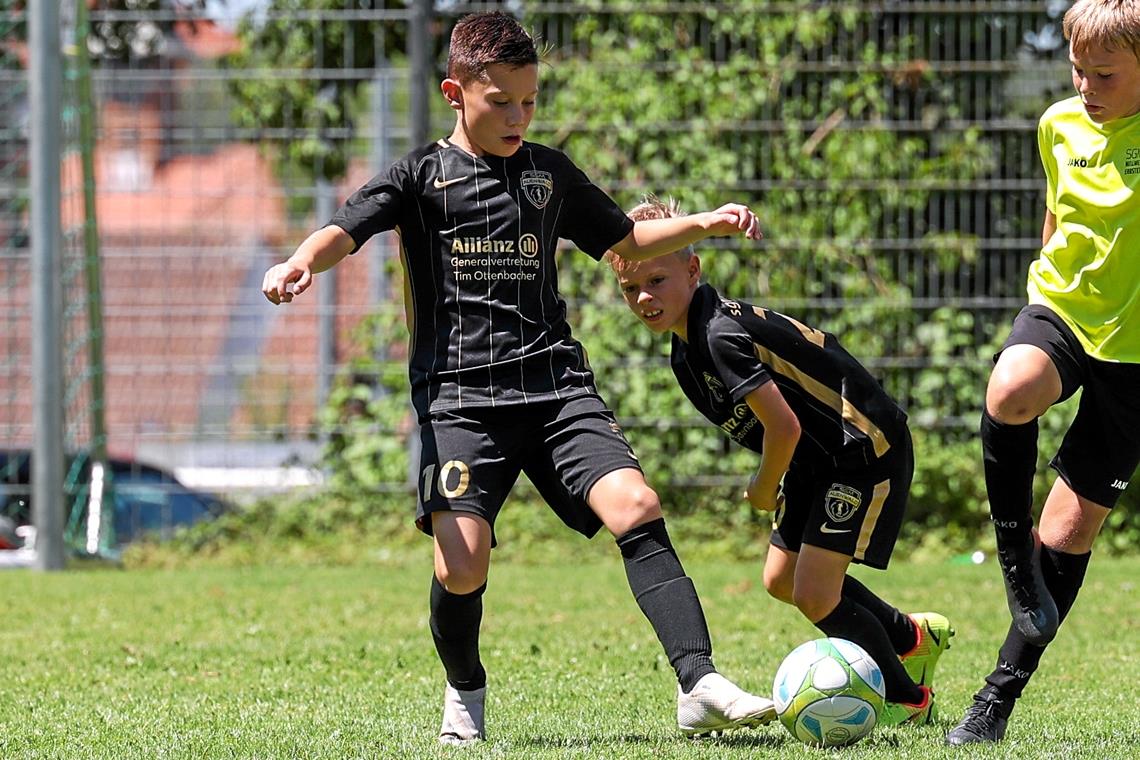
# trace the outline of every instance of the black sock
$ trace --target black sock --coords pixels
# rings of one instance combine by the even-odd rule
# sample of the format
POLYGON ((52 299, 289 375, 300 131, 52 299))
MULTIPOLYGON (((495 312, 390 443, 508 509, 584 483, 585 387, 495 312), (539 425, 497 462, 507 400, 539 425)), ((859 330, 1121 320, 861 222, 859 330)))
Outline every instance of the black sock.
POLYGON ((474 591, 467 594, 454 594, 446 590, 433 573, 430 597, 430 627, 438 655, 444 666, 448 681, 455 689, 467 691, 481 688, 486 685, 486 674, 479 657, 479 631, 482 614, 482 596, 486 588, 486 583, 474 591))
POLYGON ((897 656, 909 652, 916 646, 918 633, 911 618, 880 598, 852 576, 848 575, 843 579, 842 596, 858 604, 873 614, 884 628, 897 656))
MULTIPOLYGON (((1012 625, 999 652, 996 669, 985 679, 987 683, 998 688, 1005 695, 1015 699, 1020 697, 1030 678, 1037 668, 1045 648, 1028 643, 1012 625)), ((1062 622, 1072 607, 1083 581, 1092 552, 1076 555, 1064 553, 1044 546, 1041 555, 1042 571, 1046 584, 1058 607, 1059 617, 1062 622)))
POLYGON ((846 639, 862 647, 879 666, 884 678, 887 700, 891 702, 920 703, 924 694, 911 679, 894 651, 886 631, 874 615, 861 605, 845 597, 841 597, 840 601, 834 610, 814 625, 829 637, 846 639))
POLYGON ((1032 529, 1032 505, 1033 479, 1036 471, 1037 455, 1038 423, 1036 419, 1020 425, 1008 425, 995 419, 984 409, 980 429, 986 487, 992 519, 1000 546, 1015 546, 1025 542, 1032 529))
POLYGON ((668 536, 663 519, 658 519, 632 529, 616 539, 623 557, 628 582, 638 604, 654 629, 676 673, 678 681, 685 692, 689 692, 701 677, 716 670, 712 662, 711 641, 704 615, 692 581, 685 574, 668 536))

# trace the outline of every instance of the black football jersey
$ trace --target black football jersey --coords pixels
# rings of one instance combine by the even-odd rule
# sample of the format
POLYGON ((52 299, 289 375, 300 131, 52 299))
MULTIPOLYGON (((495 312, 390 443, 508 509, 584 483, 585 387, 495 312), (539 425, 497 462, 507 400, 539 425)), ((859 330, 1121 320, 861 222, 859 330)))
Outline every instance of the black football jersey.
POLYGON ((793 459, 807 458, 814 463, 831 464, 863 453, 869 463, 890 449, 890 437, 906 419, 903 412, 862 365, 841 346, 835 336, 804 325, 791 317, 740 301, 724 299, 708 284, 699 286, 688 309, 687 343, 673 336, 671 366, 682 389, 698 410, 739 444, 761 453, 764 429, 745 401, 747 394, 769 382, 774 382, 800 422, 802 434, 793 459))
POLYGON ((545 401, 596 392, 585 352, 571 334, 554 264, 558 238, 568 239, 596 260, 631 231, 634 223, 561 152, 526 141, 512 157, 475 156, 443 139, 405 156, 354 193, 330 220, 350 234, 358 248, 378 231, 398 230, 406 276, 406 307, 411 335, 409 371, 414 405, 420 417, 439 410, 545 401))

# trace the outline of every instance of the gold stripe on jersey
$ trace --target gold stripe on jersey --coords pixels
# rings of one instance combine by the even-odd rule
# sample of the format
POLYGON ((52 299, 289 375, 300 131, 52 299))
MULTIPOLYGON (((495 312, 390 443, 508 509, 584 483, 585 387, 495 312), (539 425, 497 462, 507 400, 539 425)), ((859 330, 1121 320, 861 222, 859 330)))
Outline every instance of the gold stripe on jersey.
POLYGON ((835 391, 786 360, 778 356, 765 347, 754 343, 754 351, 760 361, 770 366, 778 373, 792 379, 807 392, 840 415, 844 421, 860 431, 870 439, 877 457, 883 456, 891 447, 885 435, 866 415, 835 391))
POLYGON ((780 315, 793 325, 800 331, 804 338, 818 347, 823 348, 825 341, 825 334, 821 331, 810 327, 787 315, 780 315))
POLYGON ((863 560, 879 518, 884 504, 890 492, 890 480, 884 480, 874 487, 871 501, 869 505, 867 514, 864 518, 853 556, 856 559, 863 560))

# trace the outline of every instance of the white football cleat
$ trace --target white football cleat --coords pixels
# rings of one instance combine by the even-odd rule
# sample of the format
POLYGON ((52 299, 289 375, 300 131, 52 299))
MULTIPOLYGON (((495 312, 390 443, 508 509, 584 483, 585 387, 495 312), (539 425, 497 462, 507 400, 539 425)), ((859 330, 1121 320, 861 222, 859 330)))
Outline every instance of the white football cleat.
POLYGON ((443 719, 439 737, 440 744, 456 746, 463 746, 475 743, 484 739, 484 708, 486 687, 468 691, 457 690, 448 683, 445 690, 445 697, 443 719))
POLYGON ((694 737, 732 729, 758 726, 771 722, 776 716, 774 703, 769 699, 749 694, 718 673, 713 672, 702 677, 690 692, 686 693, 678 686, 677 720, 681 732, 687 736, 694 737))

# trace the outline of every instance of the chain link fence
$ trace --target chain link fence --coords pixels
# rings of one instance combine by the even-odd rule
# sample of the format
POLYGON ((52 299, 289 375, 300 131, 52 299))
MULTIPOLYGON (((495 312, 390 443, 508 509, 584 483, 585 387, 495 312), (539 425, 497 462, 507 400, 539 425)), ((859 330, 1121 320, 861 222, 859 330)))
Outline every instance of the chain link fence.
MULTIPOLYGON (((447 33, 459 13, 498 5, 436 2, 422 28, 414 25, 416 2, 95 3, 87 43, 94 97, 93 157, 97 238, 100 250, 106 441, 110 453, 164 465, 197 486, 234 493, 266 491, 312 482, 320 448, 336 431, 336 421, 320 412, 335 380, 364 349, 398 362, 402 346, 363 346, 356 331, 368 314, 396 317, 404 309, 395 281, 396 237, 380 235, 348 266, 319 278, 319 291, 285 309, 270 307, 258 291, 262 273, 329 216, 341 198, 411 146, 418 99, 434 91, 444 64, 447 33)), ((827 224, 795 238, 772 236, 764 251, 858 249, 885 254, 895 280, 908 284, 907 318, 892 324, 869 362, 905 402, 913 392, 910 377, 936 360, 896 349, 948 304, 986 316, 971 327, 978 342, 993 338, 980 327, 1002 322, 1023 302, 1025 269, 1038 247, 1043 202, 1034 133, 1038 114, 1067 88, 1059 18, 1067 2, 832 2, 851 18, 825 47, 806 39, 798 50, 766 50, 763 40, 702 19, 702 9, 732 10, 737 3, 506 2, 544 42, 551 65, 583 64, 604 76, 609 65, 601 41, 635 14, 650 14, 669 28, 677 50, 670 60, 645 60, 643 70, 683 78, 692 51, 727 68, 746 62, 800 111, 790 116, 778 98, 715 126, 715 139, 741 145, 748 162, 719 178, 678 173, 667 188, 625 177, 609 180, 598 156, 572 154, 604 187, 628 199, 648 190, 698 197, 767 198, 793 194, 805 205, 841 185, 855 193, 922 196, 922 203, 899 203, 856 237, 827 224), (886 132, 930 146, 890 177, 873 170, 878 158, 868 154, 866 179, 784 175, 780 166, 790 129, 808 153, 834 132, 886 132), (874 72, 890 91, 870 94, 892 104, 886 115, 817 106, 840 74, 874 72), (982 171, 924 177, 923 164, 966 143, 985 146, 982 171), (947 267, 940 232, 954 233, 960 265, 947 267)), ((6 447, 27 448, 32 438, 29 281, 26 51, 21 45, 22 5, 7 4, 0 57, 0 437, 6 447)), ((91 364, 80 135, 70 130, 64 166, 69 447, 90 446, 91 364)), ((769 303, 821 323, 854 303, 835 284, 850 273, 823 255, 799 273, 819 286, 804 294, 764 293, 769 303)), ((710 130, 708 116, 695 106, 659 121, 650 113, 632 125, 644 145, 663 135, 710 130)), ((631 128, 588 118, 543 122, 541 108, 533 134, 566 146, 600 131, 631 128)), ((818 11, 818 3, 744 3, 776 19, 818 11)), ((64 119, 76 123, 81 110, 73 45, 64 119)), ((429 96, 431 139, 451 131, 451 111, 429 96)), ((542 102, 555 101, 575 80, 546 80, 542 102)), ((920 424, 957 426, 968 422, 952 414, 920 424)), ((406 437, 408 426, 377 434, 406 437)))

